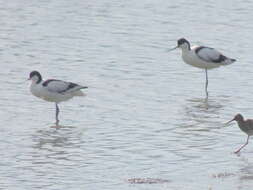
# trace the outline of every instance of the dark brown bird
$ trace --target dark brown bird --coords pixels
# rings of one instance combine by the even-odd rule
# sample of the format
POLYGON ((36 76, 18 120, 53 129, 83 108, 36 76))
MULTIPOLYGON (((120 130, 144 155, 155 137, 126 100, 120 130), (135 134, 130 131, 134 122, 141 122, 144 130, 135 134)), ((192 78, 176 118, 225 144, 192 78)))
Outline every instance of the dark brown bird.
POLYGON ((248 135, 246 143, 242 145, 239 149, 235 151, 235 153, 239 153, 243 147, 244 148, 247 145, 249 141, 249 137, 253 135, 253 119, 250 119, 244 120, 243 116, 241 114, 237 114, 233 119, 228 122, 227 123, 227 124, 233 121, 237 121, 237 123, 240 129, 248 135))

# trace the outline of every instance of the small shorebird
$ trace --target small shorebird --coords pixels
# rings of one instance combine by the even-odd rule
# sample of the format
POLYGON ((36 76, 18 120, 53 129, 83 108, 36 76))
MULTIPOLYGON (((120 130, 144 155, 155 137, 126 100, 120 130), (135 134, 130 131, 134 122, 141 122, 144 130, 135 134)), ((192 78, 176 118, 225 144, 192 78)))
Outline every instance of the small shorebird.
POLYGON ((181 48, 182 52, 182 57, 184 62, 195 67, 202 68, 200 69, 205 69, 206 77, 206 83, 205 87, 206 95, 208 98, 208 93, 207 89, 208 85, 208 75, 207 70, 210 69, 216 68, 223 65, 228 65, 236 61, 235 59, 232 59, 225 56, 218 51, 213 48, 202 46, 195 46, 191 47, 189 42, 186 39, 182 38, 177 41, 177 46, 169 50, 170 51, 171 51, 177 48, 181 48))
POLYGON ((56 108, 56 116, 55 114, 56 119, 56 123, 58 126, 59 121, 58 116, 60 111, 58 105, 60 102, 69 100, 70 99, 75 96, 85 96, 85 94, 80 89, 84 89, 89 87, 79 85, 71 82, 67 82, 59 80, 53 79, 49 79, 45 81, 42 80, 42 78, 41 74, 37 71, 31 71, 30 75, 28 80, 32 80, 32 82, 30 88, 31 93, 35 96, 47 101, 51 102, 55 102, 56 108))
POLYGON ((235 151, 235 153, 239 153, 241 149, 245 147, 248 143, 249 141, 249 137, 253 135, 253 119, 250 119, 244 120, 243 116, 241 114, 237 114, 233 119, 227 122, 227 124, 233 121, 237 121, 239 128, 248 135, 246 143, 242 145, 239 149, 235 151))

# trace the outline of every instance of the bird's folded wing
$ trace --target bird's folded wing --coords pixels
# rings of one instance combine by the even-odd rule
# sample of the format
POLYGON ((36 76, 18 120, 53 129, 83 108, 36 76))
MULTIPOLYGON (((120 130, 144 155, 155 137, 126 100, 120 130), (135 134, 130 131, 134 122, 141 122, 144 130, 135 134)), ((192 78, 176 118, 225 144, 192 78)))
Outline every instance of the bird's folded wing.
POLYGON ((198 46, 195 50, 196 55, 203 60, 207 62, 211 62, 218 63, 223 61, 227 58, 226 57, 216 50, 212 48, 201 46, 199 48, 198 46))
POLYGON ((253 131, 253 119, 248 119, 247 121, 246 119, 247 130, 249 131, 253 131))
POLYGON ((52 80, 48 80, 43 83, 43 86, 49 91, 55 93, 59 93, 63 94, 73 92, 79 90, 83 88, 86 88, 84 87, 74 83, 62 81, 60 80, 56 80, 50 79, 52 80))

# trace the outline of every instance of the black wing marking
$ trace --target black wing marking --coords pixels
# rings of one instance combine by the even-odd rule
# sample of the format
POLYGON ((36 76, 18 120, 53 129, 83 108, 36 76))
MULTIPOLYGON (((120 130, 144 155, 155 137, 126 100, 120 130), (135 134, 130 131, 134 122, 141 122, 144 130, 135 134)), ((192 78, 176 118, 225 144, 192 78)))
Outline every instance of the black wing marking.
POLYGON ((62 93, 67 92, 67 91, 76 87, 78 86, 80 86, 74 83, 70 82, 66 89, 63 90, 58 93, 62 93))
POLYGON ((227 59, 228 59, 227 57, 223 55, 219 52, 213 48, 202 46, 200 46, 195 49, 195 51, 196 55, 200 58, 204 60, 209 62, 220 63, 226 60, 227 59))
POLYGON ((70 92, 73 92, 84 88, 88 88, 87 87, 81 86, 77 84, 70 82, 61 81, 61 80, 50 79, 42 83, 43 87, 44 87, 49 91, 54 93, 58 93, 62 94, 70 92))

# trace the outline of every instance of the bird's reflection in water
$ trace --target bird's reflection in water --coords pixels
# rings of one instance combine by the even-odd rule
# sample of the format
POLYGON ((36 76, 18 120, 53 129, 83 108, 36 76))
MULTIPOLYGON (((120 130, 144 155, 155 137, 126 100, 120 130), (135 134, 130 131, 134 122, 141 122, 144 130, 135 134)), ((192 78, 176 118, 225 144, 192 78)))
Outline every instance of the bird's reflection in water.
POLYGON ((75 128, 72 126, 65 126, 55 125, 53 126, 47 127, 47 129, 42 129, 37 131, 36 136, 37 145, 40 145, 36 148, 42 148, 44 144, 50 144, 53 146, 58 146, 60 147, 66 145, 68 142, 68 137, 71 135, 72 131, 70 130, 75 128))
POLYGON ((224 97, 219 97, 215 98, 211 98, 207 101, 204 99, 197 98, 185 100, 187 101, 180 111, 180 120, 178 125, 175 129, 175 134, 186 137, 184 141, 191 141, 187 143, 193 145, 191 146, 199 145, 203 143, 207 145, 215 143, 217 134, 215 134, 220 132, 219 129, 223 127, 223 120, 220 116, 221 111, 228 102, 228 98, 224 97), (196 145, 196 140, 198 142, 196 145))
POLYGON ((182 125, 184 125, 184 127, 192 127, 196 128, 200 127, 199 130, 208 130, 208 126, 206 126, 206 124, 211 125, 217 128, 221 127, 220 119, 220 112, 223 108, 226 104, 227 105, 229 100, 225 97, 220 97, 216 98, 212 98, 214 99, 209 98, 209 100, 197 98, 193 99, 187 99, 186 104, 183 108, 183 112, 182 117, 183 115, 183 121, 182 125))
POLYGON ((35 162, 40 163, 44 162, 45 163, 54 162, 54 160, 64 160, 68 161, 70 157, 74 154, 77 149, 79 149, 82 139, 82 131, 78 131, 78 128, 77 128, 73 126, 59 126, 61 127, 54 128, 50 127, 46 127, 45 129, 38 130, 33 136, 33 141, 35 142, 33 148, 34 148, 34 152, 33 156, 37 158, 35 162))

